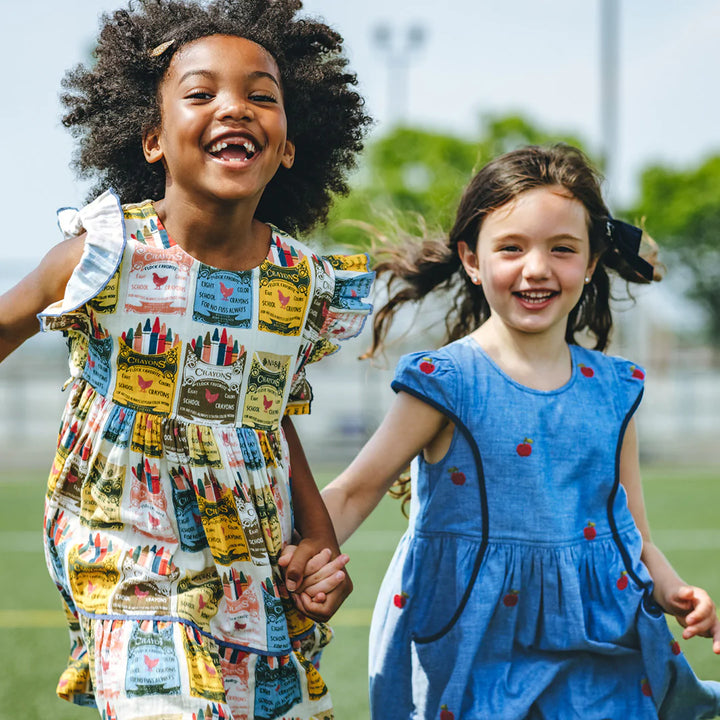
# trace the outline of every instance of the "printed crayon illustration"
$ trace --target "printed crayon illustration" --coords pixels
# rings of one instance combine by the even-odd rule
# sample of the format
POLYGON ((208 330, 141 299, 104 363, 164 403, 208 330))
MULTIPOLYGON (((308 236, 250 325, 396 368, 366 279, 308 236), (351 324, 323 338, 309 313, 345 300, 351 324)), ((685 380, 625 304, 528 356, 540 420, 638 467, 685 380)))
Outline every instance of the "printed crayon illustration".
POLYGON ((307 256, 293 243, 288 241, 288 236, 281 232, 274 231, 268 257, 277 265, 284 267, 292 267, 298 265, 307 256))
POLYGON ((190 476, 190 471, 182 464, 170 468, 172 479, 172 496, 181 547, 185 552, 197 552, 208 546, 193 485, 190 476))
POLYGON ((209 329, 204 334, 191 339, 190 346, 197 359, 211 365, 224 366, 233 365, 240 357, 245 355, 245 349, 232 334, 228 334, 226 327, 221 329, 215 327, 211 333, 209 329))
POLYGON ((61 675, 57 688, 57 694, 62 698, 74 701, 77 700, 82 704, 82 696, 92 692, 88 656, 86 647, 78 643, 74 643, 71 649, 68 665, 61 675))
POLYGON ((317 669, 309 660, 299 653, 295 653, 295 656, 305 671, 309 697, 311 701, 316 701, 328 693, 328 689, 325 683, 317 669))
POLYGON ((117 360, 117 379, 113 397, 114 402, 132 407, 138 410, 168 415, 172 408, 177 378, 180 347, 177 345, 160 355, 146 355, 136 352, 120 339, 117 360))
POLYGON ((48 497, 54 497, 59 507, 74 513, 79 512, 81 504, 82 485, 78 460, 74 457, 68 460, 63 454, 59 448, 54 459, 48 482, 48 497))
POLYGON ((127 447, 130 441, 132 435, 136 414, 135 410, 117 405, 113 405, 103 430, 102 437, 108 440, 119 447, 127 447))
POLYGON ((174 529, 167 512, 168 503, 164 487, 160 480, 158 466, 156 461, 151 462, 147 457, 140 459, 137 466, 130 467, 133 478, 130 490, 130 506, 133 511, 133 525, 140 532, 162 542, 175 543, 177 540, 174 529))
POLYGON ((101 395, 107 395, 112 371, 111 366, 111 359, 113 347, 113 341, 111 337, 103 338, 90 337, 88 341, 88 347, 86 363, 83 372, 83 376, 101 395))
POLYGON ((238 516, 244 530, 252 559, 254 564, 259 566, 266 565, 268 561, 265 542, 257 513, 247 490, 239 473, 236 473, 238 480, 233 490, 238 516))
MULTIPOLYGON (((282 549, 282 539, 283 535, 282 528, 275 502, 271 489, 264 484, 262 487, 254 489, 254 504, 260 525, 263 531, 263 535, 267 551, 269 555, 272 559, 276 559, 279 555, 282 549)), ((289 528, 287 532, 289 536, 289 528)))
POLYGON ((179 576, 179 571, 172 560, 172 554, 167 548, 154 545, 137 546, 122 559, 122 578, 112 599, 111 608, 112 613, 129 614, 146 614, 167 615, 171 613, 170 583, 179 576))
POLYGON ((300 335, 309 298, 310 280, 310 271, 307 259, 303 259, 299 264, 291 268, 284 268, 265 261, 260 267, 259 289, 258 326, 260 330, 283 335, 300 335))
POLYGON ((199 509, 208 543, 216 562, 226 566, 238 561, 249 561, 251 558, 245 533, 240 521, 233 493, 229 488, 220 486, 210 470, 197 485, 197 496, 199 509))
MULTIPOLYGON (((207 420, 230 424, 235 422, 237 415, 246 356, 244 349, 232 364, 222 366, 209 364, 199 359, 189 344, 186 349, 178 406, 178 414, 189 419, 207 420)), ((225 350, 221 347, 220 351, 224 356, 225 350)))
POLYGON ((324 324, 329 311, 333 295, 333 278, 322 263, 317 258, 313 258, 313 263, 315 271, 315 287, 310 307, 308 312, 307 327, 312 337, 316 338, 324 324))
POLYGON ((297 668, 288 655, 277 657, 258 656, 255 668, 255 687, 254 716, 255 720, 271 720, 283 714, 293 706, 301 701, 301 688, 297 668))
POLYGON ((287 624, 286 624, 283 604, 281 599, 278 595, 271 578, 267 578, 261 585, 266 619, 267 645, 268 650, 272 652, 278 652, 289 649, 290 645, 287 624))
POLYGON ((277 428, 281 417, 285 386, 288 380, 291 362, 290 356, 263 352, 256 352, 253 357, 247 384, 242 424, 257 429, 271 430, 277 428))
POLYGON ((124 343, 136 353, 144 355, 160 355, 180 344, 180 337, 157 316, 153 319, 149 317, 123 332, 121 336, 124 343))
POLYGON ((217 613, 220 600, 223 594, 222 584, 214 568, 208 568, 198 573, 190 573, 179 581, 177 588, 177 602, 178 612, 180 616, 193 622, 200 627, 207 629, 211 620, 217 613))
POLYGON ((186 433, 186 438, 188 449, 188 457, 190 466, 219 468, 223 467, 222 459, 215 439, 212 427, 188 423, 186 433))
POLYGON ((56 514, 46 516, 44 520, 44 527, 47 539, 46 545, 48 558, 52 568, 51 573, 54 581, 61 591, 66 602, 70 602, 70 588, 64 564, 62 560, 70 536, 68 522, 63 510, 56 514))
POLYGON ((108 600, 120 577, 118 568, 120 560, 120 551, 114 549, 111 541, 102 538, 100 534, 89 533, 87 542, 83 545, 71 548, 68 554, 68 573, 74 597, 79 608, 90 613, 106 614, 108 610, 108 600))
POLYGON ((141 314, 182 314, 186 312, 188 304, 189 275, 193 260, 177 246, 157 249, 138 244, 134 246, 131 268, 128 274, 128 282, 125 311, 141 314))
POLYGON ((250 663, 251 654, 235 648, 220 646, 218 650, 225 689, 227 703, 232 706, 234 717, 247 718, 250 713, 249 696, 250 696, 249 687, 250 663))
POLYGON ((232 327, 249 328, 252 322, 253 310, 252 283, 253 271, 232 272, 217 269, 201 264, 198 271, 193 311, 193 319, 204 323, 232 327))
POLYGON ((136 412, 132 432, 131 442, 130 446, 131 450, 145 457, 152 458, 161 458, 163 451, 162 441, 163 435, 163 420, 162 416, 154 414, 142 412, 136 412))
MULTIPOLYGON (((97 636, 93 631, 92 644, 95 649, 95 653, 99 658, 99 667, 93 675, 93 687, 97 696, 108 700, 115 700, 120 696, 123 684, 121 679, 124 668, 126 630, 119 621, 105 620, 98 624, 98 631, 97 636)), ((90 624, 90 628, 94 631, 95 624, 90 624)))
POLYGON ((231 567, 228 571, 223 573, 222 579, 224 598, 228 608, 227 618, 232 620, 232 626, 228 628, 222 628, 227 640, 243 645, 262 648, 266 641, 266 634, 261 622, 261 604, 259 582, 250 575, 231 567))
POLYGON ((179 694, 181 687, 181 682, 179 664, 173 641, 173 623, 150 621, 133 623, 127 651, 128 658, 125 679, 125 689, 128 696, 133 697, 155 694, 179 694))
POLYGON ((120 277, 120 269, 119 267, 102 290, 93 298, 86 303, 94 312, 103 313, 110 313, 114 312, 117 306, 118 298, 118 292, 120 277))
POLYGON ((110 462, 102 455, 97 455, 89 472, 88 479, 82 486, 82 498, 80 519, 83 524, 91 528, 101 528, 121 530, 123 526, 120 509, 121 500, 124 488, 126 468, 110 462))
POLYGON ((190 687, 190 693, 194 696, 218 702, 225 702, 225 694, 220 671, 220 661, 217 653, 210 650, 202 635, 190 626, 183 626, 181 631, 185 650, 190 687))
POLYGON ((259 469, 263 467, 263 456, 259 444, 257 434, 253 430, 245 428, 236 428, 236 433, 240 449, 245 462, 246 469, 251 471, 259 469))

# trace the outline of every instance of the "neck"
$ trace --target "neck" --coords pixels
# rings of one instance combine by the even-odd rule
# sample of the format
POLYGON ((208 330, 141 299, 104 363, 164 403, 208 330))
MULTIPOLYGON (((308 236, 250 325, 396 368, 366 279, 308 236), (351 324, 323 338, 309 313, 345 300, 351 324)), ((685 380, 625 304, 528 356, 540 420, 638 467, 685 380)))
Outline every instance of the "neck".
POLYGON ((541 390, 551 390, 562 386, 570 379, 572 368, 569 348, 564 336, 564 328, 560 327, 544 333, 522 333, 513 330, 491 317, 470 335, 502 370, 515 380, 526 386, 541 390))
POLYGON ((163 199, 155 203, 155 209, 172 240, 190 255, 203 263, 224 269, 237 271, 253 268, 260 264, 267 256, 270 233, 269 227, 254 217, 259 198, 249 202, 223 202, 194 198, 175 191, 169 186, 163 199))

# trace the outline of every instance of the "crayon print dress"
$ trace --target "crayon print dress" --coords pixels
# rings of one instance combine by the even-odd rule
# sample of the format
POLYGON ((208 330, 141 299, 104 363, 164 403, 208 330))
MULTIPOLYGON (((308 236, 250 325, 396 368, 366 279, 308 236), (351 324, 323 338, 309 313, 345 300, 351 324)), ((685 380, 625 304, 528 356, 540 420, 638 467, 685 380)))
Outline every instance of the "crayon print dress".
POLYGON ((357 335, 371 309, 364 301, 372 281, 365 255, 320 257, 274 228, 268 258, 255 269, 232 273, 199 263, 171 241, 149 202, 122 207, 110 190, 80 211, 60 211, 60 224, 67 237, 87 231, 84 254, 67 287, 64 299, 41 313, 42 329, 63 331, 68 337, 72 378, 47 491, 45 529, 47 565, 64 601, 72 642, 69 660, 58 686, 58 695, 80 705, 97 705, 103 719, 207 720, 211 719, 332 718, 330 695, 312 660, 330 639, 330 630, 294 611, 276 562, 293 529, 288 447, 280 424, 284 414, 309 413, 312 393, 305 376, 305 366, 336 350, 338 341, 357 335))
POLYGON ((392 387, 434 406, 455 425, 447 455, 434 464, 419 456, 413 462, 410 525, 398 546, 378 595, 370 635, 370 702, 373 720, 686 720, 715 717, 720 711, 720 682, 698 681, 669 629, 664 614, 653 598, 651 577, 641 559, 642 538, 627 505, 627 496, 619 478, 619 453, 627 425, 639 405, 643 391, 644 371, 627 361, 571 345, 572 375, 564 386, 548 392, 526 387, 504 373, 471 337, 466 337, 436 351, 406 355, 399 361, 392 387))

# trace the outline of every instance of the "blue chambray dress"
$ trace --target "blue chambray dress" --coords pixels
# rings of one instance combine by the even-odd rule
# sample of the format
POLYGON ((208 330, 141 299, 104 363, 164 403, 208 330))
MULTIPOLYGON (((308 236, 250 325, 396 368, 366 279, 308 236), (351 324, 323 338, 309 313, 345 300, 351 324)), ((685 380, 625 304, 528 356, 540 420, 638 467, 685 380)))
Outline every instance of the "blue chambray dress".
POLYGON ((267 258, 255 268, 236 273, 204 264, 187 254, 166 232, 150 201, 124 206, 108 191, 82 210, 61 213, 61 226, 67 236, 87 232, 83 255, 68 284, 64 298, 42 313, 43 328, 65 332, 69 341, 71 378, 45 503, 45 547, 49 570, 62 596, 72 641, 68 664, 59 681, 58 694, 74 703, 97 706, 103 720, 268 720, 272 718, 331 719, 333 702, 314 662, 331 631, 296 612, 276 562, 293 529, 291 474, 288 446, 281 425, 283 414, 309 413, 312 391, 306 379, 306 365, 338 349, 339 342, 358 333, 371 309, 363 300, 371 285, 366 256, 318 256, 302 244, 273 227, 267 258))
POLYGON ((640 402, 644 372, 626 360, 572 346, 572 376, 565 386, 546 392, 525 387, 503 373, 472 338, 464 338, 434 352, 410 354, 400 360, 392 389, 411 394, 438 409, 456 425, 450 448, 440 463, 428 464, 421 455, 413 461, 410 521, 383 582, 373 617, 370 645, 370 689, 373 720, 472 720, 569 719, 619 720, 712 718, 720 711, 720 682, 699 682, 673 639, 663 613, 651 597, 652 581, 641 559, 641 540, 618 477, 619 455, 625 428, 640 402))

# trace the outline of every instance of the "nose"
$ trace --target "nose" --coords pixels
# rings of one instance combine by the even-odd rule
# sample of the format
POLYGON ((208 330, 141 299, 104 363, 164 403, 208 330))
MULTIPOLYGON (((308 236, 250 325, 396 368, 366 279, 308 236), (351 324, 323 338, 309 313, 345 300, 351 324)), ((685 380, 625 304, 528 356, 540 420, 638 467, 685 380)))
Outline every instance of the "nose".
POLYGON ((523 267, 523 277, 527 279, 540 280, 547 279, 550 275, 550 270, 549 259, 546 252, 538 248, 530 250, 526 255, 523 267))
POLYGON ((239 95, 229 94, 222 98, 217 111, 217 118, 224 121, 231 121, 250 120, 254 119, 254 114, 251 103, 245 98, 239 95))

